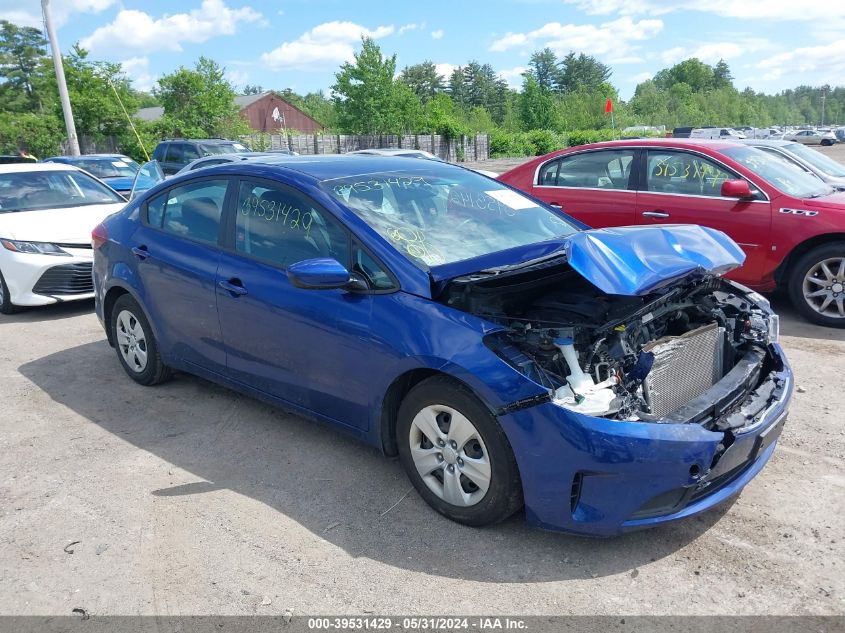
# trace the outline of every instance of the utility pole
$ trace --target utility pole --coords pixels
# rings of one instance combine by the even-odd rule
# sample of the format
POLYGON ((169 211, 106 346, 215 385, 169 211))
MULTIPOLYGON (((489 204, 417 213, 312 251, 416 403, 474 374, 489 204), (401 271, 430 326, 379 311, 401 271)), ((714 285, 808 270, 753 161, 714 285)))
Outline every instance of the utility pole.
POLYGON ((58 88, 68 137, 68 151, 71 156, 80 156, 80 150, 65 78, 60 50, 55 30, 53 26, 49 0, 41 0, 42 8, 45 22, 51 47, 58 88))

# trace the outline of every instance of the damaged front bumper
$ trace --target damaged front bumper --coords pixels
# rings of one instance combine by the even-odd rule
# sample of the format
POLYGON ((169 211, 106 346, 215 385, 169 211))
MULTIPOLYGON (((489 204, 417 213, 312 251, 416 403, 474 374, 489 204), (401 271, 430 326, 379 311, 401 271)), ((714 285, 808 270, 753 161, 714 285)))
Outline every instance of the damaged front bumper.
POLYGON ((582 415, 548 402, 500 413, 499 419, 511 443, 519 465, 528 521, 542 528, 583 534, 609 536, 681 519, 706 510, 738 493, 763 467, 772 454, 785 421, 793 389, 792 372, 779 345, 769 345, 769 375, 750 392, 750 382, 757 383, 762 360, 749 357, 713 387, 684 407, 685 420, 676 419, 680 411, 661 422, 631 422, 582 415))

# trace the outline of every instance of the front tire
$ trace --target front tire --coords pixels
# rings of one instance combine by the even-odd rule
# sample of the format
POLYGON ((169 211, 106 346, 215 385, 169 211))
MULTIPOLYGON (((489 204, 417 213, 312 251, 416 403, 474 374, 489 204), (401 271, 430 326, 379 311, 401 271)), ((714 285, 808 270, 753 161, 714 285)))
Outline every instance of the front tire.
POLYGON ((400 406, 397 422, 397 440, 401 462, 409 478, 418 492, 431 507, 456 522, 471 526, 484 526, 504 520, 523 506, 522 487, 518 469, 510 444, 496 419, 469 389, 446 377, 438 376, 422 381, 408 393, 400 406))
POLYGON ((831 242, 815 248, 799 258, 792 268, 788 283, 788 290, 792 303, 805 318, 814 323, 828 327, 845 328, 845 242, 831 242))
POLYGON ((137 383, 147 386, 155 385, 169 380, 172 375, 171 370, 162 362, 152 329, 142 309, 132 296, 124 293, 114 304, 111 315, 111 326, 112 336, 119 361, 129 377, 137 383))
POLYGON ((20 308, 11 302, 9 290, 1 271, 0 273, 0 313, 8 315, 18 312, 20 308))

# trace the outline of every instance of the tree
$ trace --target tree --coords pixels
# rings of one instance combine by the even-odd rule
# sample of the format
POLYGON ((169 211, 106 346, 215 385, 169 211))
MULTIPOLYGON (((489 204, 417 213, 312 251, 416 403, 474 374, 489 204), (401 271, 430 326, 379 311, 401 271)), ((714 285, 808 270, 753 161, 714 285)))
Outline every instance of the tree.
POLYGON ((339 129, 351 133, 370 133, 387 134, 409 131, 408 126, 420 117, 420 103, 413 91, 400 81, 394 79, 397 56, 385 57, 376 43, 371 38, 363 37, 361 50, 354 55, 354 63, 345 62, 336 74, 336 82, 332 87, 339 129))
POLYGON ((31 27, 20 27, 5 20, 0 20, 0 111, 26 111, 41 110, 42 104, 41 96, 37 92, 36 85, 45 60, 44 48, 47 42, 42 36, 39 30, 31 27))
POLYGON ((444 90, 444 78, 437 72, 436 65, 428 59, 421 63, 405 67, 400 75, 400 80, 412 90, 423 104, 444 90))
POLYGON ((525 74, 522 93, 519 99, 519 116, 523 129, 527 130, 538 129, 556 129, 557 123, 554 100, 549 92, 541 88, 532 74, 525 74))
POLYGON ((714 69, 708 65, 695 58, 689 58, 669 68, 659 71, 654 78, 655 84, 662 90, 668 90, 673 85, 679 83, 685 83, 695 92, 700 92, 714 87, 714 69))
POLYGON ((225 69, 212 60, 201 56, 193 71, 182 67, 176 71, 159 79, 156 94, 164 108, 164 115, 162 125, 171 134, 188 137, 235 137, 250 132, 247 122, 239 115, 239 109, 234 101, 235 92, 230 82, 224 78, 225 69))
POLYGON ((728 64, 721 58, 714 68, 714 74, 713 83, 715 88, 732 87, 733 75, 732 77, 728 64))
POLYGON ((608 81, 612 73, 610 68, 593 57, 582 53, 576 56, 574 52, 569 52, 560 63, 560 71, 557 76, 557 89, 562 92, 574 91, 583 88, 590 90, 596 89, 602 84, 608 81))
POLYGON ((495 121, 500 122, 504 118, 506 97, 508 89, 505 81, 499 78, 493 68, 488 64, 481 65, 476 61, 471 61, 462 69, 463 81, 463 102, 459 104, 466 110, 476 107, 481 107, 487 109, 495 121))
POLYGON ((561 83, 561 71, 558 60, 554 52, 547 47, 540 51, 533 53, 529 62, 529 71, 536 81, 539 87, 544 90, 551 91, 561 83))
POLYGON ((246 84, 243 89, 243 95, 258 95, 264 93, 264 88, 260 85, 256 85, 246 84))

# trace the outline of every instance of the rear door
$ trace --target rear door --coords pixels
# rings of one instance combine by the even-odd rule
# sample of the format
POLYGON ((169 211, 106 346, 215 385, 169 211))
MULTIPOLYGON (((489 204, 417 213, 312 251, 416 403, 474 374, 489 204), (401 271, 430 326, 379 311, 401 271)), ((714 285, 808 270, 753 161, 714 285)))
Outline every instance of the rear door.
POLYGON ((635 223, 636 195, 632 173, 636 148, 588 150, 558 157, 540 165, 536 175, 532 194, 538 198, 593 227, 622 226, 635 223))
MULTIPOLYGON (((729 276, 739 281, 751 284, 759 283, 771 241, 771 204, 761 192, 758 199, 750 201, 721 197, 721 184, 727 179, 741 179, 741 176, 724 165, 700 154, 676 149, 648 149, 641 158, 640 187, 637 198, 637 221, 645 225, 672 224, 697 224, 721 230, 737 242, 746 254, 746 264, 729 276)), ((753 183, 748 182, 753 192, 757 189, 753 183)))
POLYGON ((132 236, 132 250, 137 260, 136 270, 143 284, 145 306, 154 326, 164 355, 171 358, 175 357, 189 365, 221 374, 225 374, 225 354, 222 344, 216 304, 216 278, 220 255, 219 242, 220 222, 230 179, 217 177, 198 179, 167 190, 149 200, 142 210, 142 223, 132 236))

